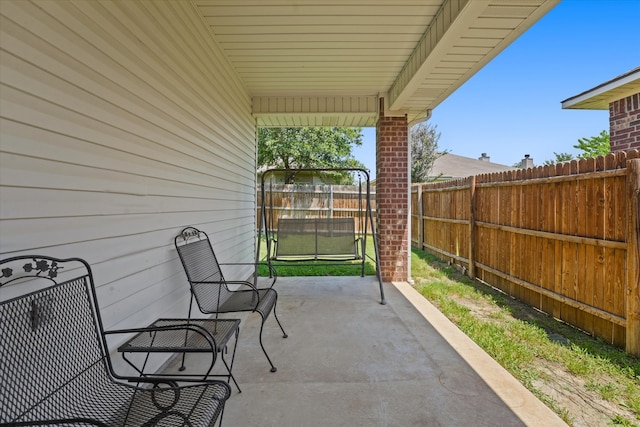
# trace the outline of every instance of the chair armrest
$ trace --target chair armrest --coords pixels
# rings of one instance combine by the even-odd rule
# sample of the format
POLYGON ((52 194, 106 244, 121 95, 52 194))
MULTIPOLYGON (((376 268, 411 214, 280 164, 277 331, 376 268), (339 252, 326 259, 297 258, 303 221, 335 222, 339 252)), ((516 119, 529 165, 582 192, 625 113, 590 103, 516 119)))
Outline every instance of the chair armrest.
MULTIPOLYGON (((245 265, 249 266, 249 265, 254 267, 254 271, 257 266, 263 266, 268 268, 270 273, 269 277, 273 279, 268 287, 271 288, 274 286, 277 279, 277 272, 273 266, 266 262, 259 262, 257 263, 219 263, 218 265, 221 267, 227 265, 234 265, 239 266, 245 265)), ((232 282, 227 281, 228 284, 232 282)))
MULTIPOLYGON (((60 419, 54 419, 38 420, 27 422, 13 422, 9 425, 16 427, 29 426, 44 426, 49 425, 56 426, 64 424, 64 425, 68 424, 73 425, 77 424, 80 425, 92 425, 105 427, 109 427, 109 425, 97 420, 92 419, 88 418, 79 418, 67 419, 64 418, 60 419)), ((3 426, 6 424, 2 424, 3 426)))
POLYGON ((251 290, 257 294, 258 292, 258 288, 252 283, 248 281, 237 280, 237 281, 230 280, 226 280, 225 282, 226 284, 237 285, 246 286, 252 289, 249 290, 251 290))
POLYGON ((233 290, 229 290, 229 292, 252 292, 259 302, 260 298, 259 289, 252 283, 247 281, 243 281, 239 280, 235 281, 223 280, 225 281, 209 281, 191 282, 191 286, 198 284, 213 284, 224 285, 225 287, 229 285, 236 285, 245 286, 250 288, 246 290, 238 289, 233 290))
MULTIPOLYGON (((104 427, 110 427, 110 425, 98 420, 87 417, 80 416, 75 418, 41 419, 30 421, 15 421, 8 424, 2 424, 2 426, 9 425, 17 427, 28 426, 40 426, 77 425, 90 425, 104 427)), ((223 406, 229 398, 231 394, 231 388, 226 382, 218 380, 196 380, 192 378, 180 379, 185 382, 195 383, 197 384, 180 386, 176 385, 160 388, 160 390, 175 390, 176 397, 180 396, 180 391, 194 386, 215 386, 221 392, 220 399, 223 406)), ((123 386, 146 393, 155 393, 154 389, 146 387, 141 387, 128 383, 117 383, 123 386)), ((161 411, 157 414, 162 417, 173 413, 170 411, 161 411)), ((168 383, 167 378, 159 380, 153 384, 164 383, 168 383)), ((140 378, 140 382, 145 382, 150 377, 140 378)))
POLYGON ((251 282, 245 281, 240 280, 236 281, 225 280, 221 281, 210 281, 207 280, 203 281, 194 281, 190 282, 192 286, 193 285, 204 285, 208 284, 217 285, 224 285, 233 284, 246 286, 250 287, 253 291, 257 292, 257 289, 251 282))
POLYGON ((122 383, 139 390, 149 390, 149 388, 132 384, 133 383, 147 383, 151 384, 155 387, 162 389, 166 389, 179 390, 190 386, 207 385, 217 385, 227 389, 225 393, 228 399, 231 393, 231 389, 228 383, 222 380, 204 379, 200 378, 173 376, 156 377, 152 375, 146 375, 144 376, 122 376, 116 377, 117 379, 127 381, 127 383, 122 383), (161 387, 160 384, 166 384, 166 387, 161 387))

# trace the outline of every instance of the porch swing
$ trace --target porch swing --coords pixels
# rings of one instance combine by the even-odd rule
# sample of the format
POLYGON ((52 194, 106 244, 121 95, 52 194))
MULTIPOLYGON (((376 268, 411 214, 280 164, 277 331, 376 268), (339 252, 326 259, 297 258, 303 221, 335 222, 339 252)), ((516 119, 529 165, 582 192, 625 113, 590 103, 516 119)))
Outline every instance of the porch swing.
MULTIPOLYGON (((365 266, 367 258, 375 262, 376 272, 380 290, 381 304, 386 304, 379 265, 379 259, 377 239, 374 231, 369 174, 366 170, 359 168, 315 168, 313 169, 270 169, 264 172, 261 179, 261 206, 256 264, 260 261, 260 251, 263 229, 266 243, 266 261, 271 270, 274 260, 280 265, 290 264, 319 266, 342 265, 351 261, 358 261, 361 277, 365 277, 365 266), (352 210, 333 209, 333 186, 328 184, 328 200, 317 200, 317 195, 324 192, 315 192, 312 198, 316 202, 304 207, 295 206, 295 202, 289 202, 287 207, 274 208, 274 176, 280 174, 287 176, 316 176, 320 174, 339 174, 342 173, 358 174, 358 183, 357 214, 353 216, 344 216, 344 212, 352 212, 352 210), (374 256, 367 255, 367 236, 369 229, 373 238, 374 256), (363 176, 366 190, 363 194, 363 176)), ((287 194, 287 186, 283 185, 282 197, 287 194)))

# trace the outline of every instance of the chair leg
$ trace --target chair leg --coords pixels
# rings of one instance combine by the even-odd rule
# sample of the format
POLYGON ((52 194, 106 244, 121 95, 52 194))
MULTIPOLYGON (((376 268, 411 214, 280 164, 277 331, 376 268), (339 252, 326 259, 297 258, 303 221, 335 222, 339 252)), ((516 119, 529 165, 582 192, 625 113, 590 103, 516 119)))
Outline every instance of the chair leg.
MULTIPOLYGON (((190 304, 189 302, 188 319, 187 324, 189 324, 191 319, 191 315, 193 302, 194 298, 193 292, 191 289, 190 304)), ((183 371, 186 369, 185 362, 186 352, 183 352, 182 357, 182 362, 180 368, 179 366, 179 371, 183 371)), ((188 330, 185 330, 185 337, 184 346, 186 347, 188 336, 188 330)))
MULTIPOLYGON (((277 368, 273 364, 270 358, 267 353, 262 340, 262 334, 265 322, 267 318, 269 313, 265 313, 260 310, 255 311, 261 316, 262 320, 261 327, 259 335, 259 340, 261 347, 271 366, 271 372, 276 372, 277 368)), ((284 330, 279 319, 278 318, 276 313, 277 299, 277 293, 276 298, 272 311, 275 318, 283 334, 283 338, 287 338, 288 334, 284 330)))
POLYGON ((277 315, 276 310, 277 302, 275 305, 274 303, 273 312, 274 316, 283 334, 283 338, 288 338, 288 334, 285 332, 277 315))
POLYGON ((258 312, 262 318, 261 328, 259 334, 259 342, 264 353, 268 361, 271 366, 271 372, 275 372, 278 370, 277 369, 273 364, 269 356, 268 355, 266 350, 263 344, 262 338, 262 334, 266 318, 262 313, 258 312))
MULTIPOLYGON (((217 425, 219 426, 217 427, 222 427, 222 420, 224 413, 225 408, 223 406, 223 408, 219 416, 217 425)), ((225 405, 226 407, 226 403, 225 401, 225 405)))

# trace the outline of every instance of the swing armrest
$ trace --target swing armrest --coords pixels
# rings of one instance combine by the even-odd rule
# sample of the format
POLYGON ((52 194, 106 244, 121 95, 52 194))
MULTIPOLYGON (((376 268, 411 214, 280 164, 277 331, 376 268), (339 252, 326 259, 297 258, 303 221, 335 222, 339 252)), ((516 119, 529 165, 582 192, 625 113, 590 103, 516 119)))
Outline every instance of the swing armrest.
POLYGON ((356 255, 360 258, 364 257, 363 256, 362 245, 364 241, 365 240, 361 237, 356 237, 354 241, 354 243, 356 246, 356 255))
POLYGON ((267 239, 272 243, 266 247, 269 253, 267 253, 267 258, 268 260, 273 259, 276 257, 277 251, 278 239, 276 238, 271 237, 271 238, 267 239))

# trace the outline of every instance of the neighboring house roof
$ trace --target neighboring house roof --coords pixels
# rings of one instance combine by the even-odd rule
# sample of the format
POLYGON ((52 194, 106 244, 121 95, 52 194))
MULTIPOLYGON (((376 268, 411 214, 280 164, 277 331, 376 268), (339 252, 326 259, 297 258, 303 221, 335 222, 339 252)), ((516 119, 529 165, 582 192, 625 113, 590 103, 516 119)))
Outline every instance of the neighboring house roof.
POLYGON ((615 101, 640 92, 640 67, 637 67, 623 74, 582 93, 562 101, 562 109, 579 109, 608 110, 611 102, 615 101))
POLYGON ((436 159, 430 176, 441 180, 462 178, 474 175, 512 170, 516 169, 514 167, 490 162, 486 160, 481 160, 448 153, 436 159))

